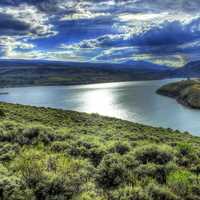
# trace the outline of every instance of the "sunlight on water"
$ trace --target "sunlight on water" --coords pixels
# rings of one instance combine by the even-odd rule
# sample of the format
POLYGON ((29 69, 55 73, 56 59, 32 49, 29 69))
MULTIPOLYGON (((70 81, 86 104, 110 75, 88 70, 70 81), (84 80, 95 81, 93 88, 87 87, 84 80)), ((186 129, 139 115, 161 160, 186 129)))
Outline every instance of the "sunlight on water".
POLYGON ((82 97, 84 100, 83 104, 80 109, 87 112, 92 113, 98 113, 102 115, 110 116, 114 116, 123 117, 125 114, 125 110, 124 112, 123 108, 119 108, 120 105, 118 105, 117 100, 117 96, 115 96, 115 92, 111 91, 107 88, 108 89, 93 89, 87 92, 86 91, 82 97))

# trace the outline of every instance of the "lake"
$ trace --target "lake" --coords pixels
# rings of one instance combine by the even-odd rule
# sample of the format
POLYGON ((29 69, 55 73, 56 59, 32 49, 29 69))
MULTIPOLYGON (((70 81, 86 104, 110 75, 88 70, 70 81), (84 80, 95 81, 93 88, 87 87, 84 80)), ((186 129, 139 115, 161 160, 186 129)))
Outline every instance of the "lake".
POLYGON ((90 85, 62 86, 27 87, 0 89, 0 93, 6 93, 1 95, 0 96, 0 101, 30 105, 65 109, 91 113, 96 113, 107 116, 115 117, 152 126, 176 129, 183 131, 188 131, 195 135, 200 135, 200 111, 187 108, 179 104, 173 99, 157 95, 155 91, 162 85, 175 80, 159 80, 157 81, 121 82, 117 83, 90 84, 90 85))

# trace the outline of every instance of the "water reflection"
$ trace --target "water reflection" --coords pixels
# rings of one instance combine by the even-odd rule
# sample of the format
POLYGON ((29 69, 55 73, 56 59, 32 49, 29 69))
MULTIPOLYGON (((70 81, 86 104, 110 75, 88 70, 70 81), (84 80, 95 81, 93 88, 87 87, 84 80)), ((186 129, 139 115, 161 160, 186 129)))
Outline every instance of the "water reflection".
POLYGON ((126 112, 121 106, 118 101, 118 97, 116 94, 115 90, 110 90, 109 88, 103 89, 96 89, 92 88, 94 89, 88 91, 83 94, 81 98, 83 98, 83 106, 82 104, 80 108, 79 106, 79 110, 82 110, 86 112, 93 113, 98 113, 102 115, 111 116, 121 117, 121 118, 125 117, 125 114, 126 112))

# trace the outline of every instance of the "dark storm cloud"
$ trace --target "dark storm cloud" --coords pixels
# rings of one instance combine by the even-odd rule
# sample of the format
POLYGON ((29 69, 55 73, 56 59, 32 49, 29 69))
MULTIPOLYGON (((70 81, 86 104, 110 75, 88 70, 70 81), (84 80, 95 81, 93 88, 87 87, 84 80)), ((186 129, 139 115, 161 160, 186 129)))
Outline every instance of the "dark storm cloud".
POLYGON ((12 16, 7 14, 0 13, 0 35, 22 35, 27 34, 30 30, 30 25, 24 22, 17 20, 12 16))
MULTIPOLYGON (((194 41, 200 39, 200 18, 198 18, 188 24, 182 24, 181 22, 177 21, 169 22, 167 21, 162 23, 161 25, 153 27, 148 30, 143 32, 136 35, 135 34, 127 36, 127 34, 115 35, 108 35, 102 36, 94 40, 89 40, 83 41, 80 45, 81 48, 91 48, 100 47, 104 48, 119 47, 128 47, 141 46, 141 48, 150 47, 175 46, 194 41)), ((148 49, 151 50, 151 48, 148 49)))

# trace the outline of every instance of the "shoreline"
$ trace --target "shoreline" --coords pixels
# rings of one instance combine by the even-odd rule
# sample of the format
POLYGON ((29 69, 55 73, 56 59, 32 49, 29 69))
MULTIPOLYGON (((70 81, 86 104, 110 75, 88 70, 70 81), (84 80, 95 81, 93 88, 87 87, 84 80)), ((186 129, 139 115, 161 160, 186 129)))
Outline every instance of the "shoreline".
POLYGON ((147 128, 157 129, 166 130, 173 132, 177 132, 181 134, 188 135, 193 136, 191 137, 196 137, 200 138, 200 136, 196 134, 186 130, 181 130, 173 128, 168 127, 156 126, 155 126, 148 124, 132 121, 117 117, 111 116, 103 115, 96 113, 83 112, 74 110, 67 110, 60 108, 49 107, 43 106, 35 106, 27 104, 13 103, 6 102, 2 101, 0 101, 0 108, 2 104, 10 106, 22 107, 27 108, 31 108, 41 110, 48 110, 61 112, 66 113, 73 113, 86 115, 93 116, 98 116, 101 118, 103 118, 109 120, 115 120, 121 122, 129 123, 130 124, 142 126, 142 127, 147 128))
POLYGON ((188 135, 192 137, 195 137, 200 138, 200 136, 194 135, 191 132, 187 131, 183 131, 175 129, 169 128, 171 127, 166 127, 152 126, 150 125, 132 121, 120 118, 109 116, 103 115, 96 113, 91 113, 78 111, 72 110, 66 110, 61 108, 57 108, 41 106, 35 106, 23 104, 16 103, 12 103, 0 101, 0 110, 3 104, 4 105, 10 107, 16 107, 28 109, 41 110, 41 111, 48 110, 54 112, 59 112, 65 114, 69 113, 68 114, 72 113, 77 114, 91 116, 93 116, 101 118, 112 121, 117 121, 126 123, 134 125, 138 125, 144 128, 158 129, 162 130, 166 130, 172 132, 177 132, 180 134, 188 135))
POLYGON ((197 80, 188 80, 178 81, 166 84, 160 87, 156 92, 159 95, 164 96, 175 99, 177 103, 181 104, 182 105, 191 109, 194 109, 199 110, 200 108, 200 90, 199 85, 200 87, 200 82, 197 78, 197 80))
POLYGON ((0 84, 0 89, 18 88, 37 87, 48 87, 53 86, 51 87, 62 86, 71 86, 86 85, 101 84, 118 83, 139 82, 157 81, 172 80, 181 80, 185 78, 171 77, 173 78, 166 77, 168 78, 156 79, 149 79, 133 80, 116 81, 112 81, 92 82, 78 83, 62 84, 40 84, 32 85, 34 84, 27 85, 23 85, 7 86, 1 86, 0 84))

